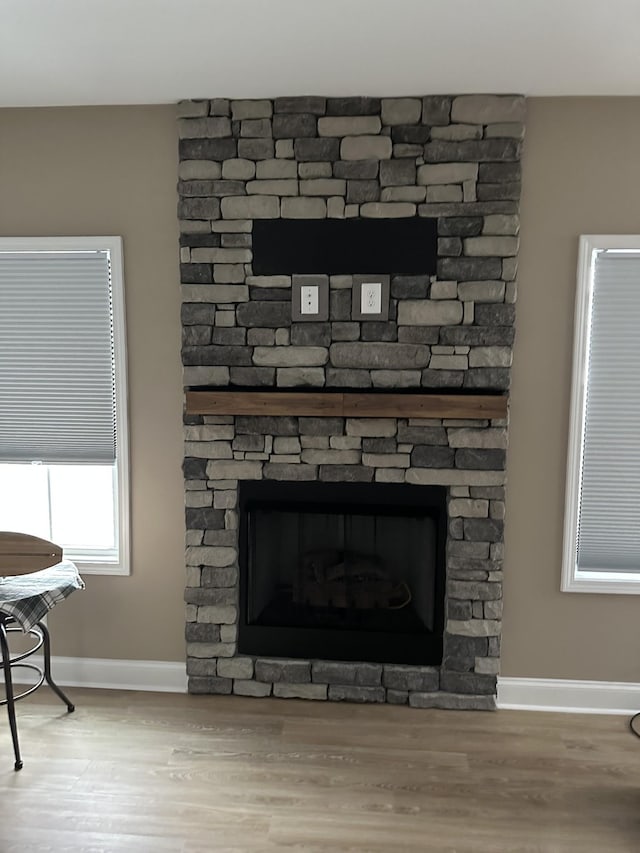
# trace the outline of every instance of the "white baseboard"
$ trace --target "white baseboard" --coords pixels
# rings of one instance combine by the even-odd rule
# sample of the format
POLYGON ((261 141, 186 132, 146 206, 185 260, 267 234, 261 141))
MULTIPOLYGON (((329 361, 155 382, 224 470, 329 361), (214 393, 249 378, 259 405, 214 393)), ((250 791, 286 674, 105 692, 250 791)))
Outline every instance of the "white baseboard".
POLYGON ((627 715, 640 711, 640 684, 636 683, 505 677, 498 677, 497 706, 501 709, 510 709, 597 714, 614 714, 627 715))
MULTIPOLYGON (((51 666, 53 679, 62 686, 144 691, 185 693, 187 689, 186 663, 178 662, 84 658, 53 656, 51 666)), ((41 660, 34 656, 34 662, 41 664, 41 660)))

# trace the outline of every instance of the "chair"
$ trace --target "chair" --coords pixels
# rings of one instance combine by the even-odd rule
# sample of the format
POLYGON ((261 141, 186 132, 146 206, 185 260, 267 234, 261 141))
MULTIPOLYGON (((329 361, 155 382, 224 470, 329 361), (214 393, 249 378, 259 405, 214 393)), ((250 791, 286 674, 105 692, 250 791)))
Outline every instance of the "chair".
POLYGON ((0 642, 6 697, 0 704, 7 707, 15 759, 14 770, 20 770, 23 765, 20 752, 15 710, 15 702, 29 695, 39 688, 45 681, 66 705, 69 712, 74 712, 74 705, 51 678, 50 637, 46 625, 41 621, 50 609, 77 589, 85 587, 74 564, 62 559, 62 549, 55 544, 34 536, 0 531, 0 642), (12 670, 19 666, 36 672, 38 681, 18 695, 14 695, 12 670), (25 652, 11 657, 8 640, 9 633, 20 631, 34 638, 35 644, 25 652), (43 666, 25 660, 43 647, 44 656, 43 666))

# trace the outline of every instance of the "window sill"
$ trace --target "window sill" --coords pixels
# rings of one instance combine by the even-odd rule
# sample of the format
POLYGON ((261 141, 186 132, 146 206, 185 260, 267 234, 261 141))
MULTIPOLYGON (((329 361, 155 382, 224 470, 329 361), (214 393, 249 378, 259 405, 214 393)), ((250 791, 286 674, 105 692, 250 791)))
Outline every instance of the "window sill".
POLYGON ((71 560, 77 567, 81 575, 116 576, 131 576, 130 568, 128 564, 123 564, 119 562, 108 562, 90 561, 84 560, 80 557, 75 558, 72 554, 64 554, 65 558, 71 560))
POLYGON ((562 592, 608 594, 633 594, 640 595, 640 573, 617 573, 577 572, 571 577, 562 579, 561 590, 562 592))

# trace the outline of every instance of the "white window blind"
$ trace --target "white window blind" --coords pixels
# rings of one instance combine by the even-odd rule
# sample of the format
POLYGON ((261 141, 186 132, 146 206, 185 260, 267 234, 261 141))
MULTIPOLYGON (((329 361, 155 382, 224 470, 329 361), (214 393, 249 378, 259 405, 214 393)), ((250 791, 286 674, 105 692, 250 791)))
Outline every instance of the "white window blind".
POLYGON ((582 451, 578 518, 576 539, 578 572, 640 573, 640 253, 611 250, 594 252, 586 359, 582 451))
POLYGON ((112 293, 109 251, 0 251, 0 461, 38 461, 51 463, 113 463, 116 455, 116 424, 112 293))

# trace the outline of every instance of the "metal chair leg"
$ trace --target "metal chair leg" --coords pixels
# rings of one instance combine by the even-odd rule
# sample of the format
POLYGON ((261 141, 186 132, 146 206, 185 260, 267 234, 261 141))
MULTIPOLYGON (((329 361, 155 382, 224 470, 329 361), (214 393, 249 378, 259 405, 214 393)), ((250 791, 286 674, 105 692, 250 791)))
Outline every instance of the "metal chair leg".
POLYGON ((44 676, 47 683, 55 693, 66 705, 69 713, 75 711, 75 706, 53 680, 51 675, 50 635, 47 627, 42 622, 38 622, 38 627, 42 632, 44 640, 44 676))
POLYGON ((15 758, 14 769, 17 771, 23 768, 19 745, 13 688, 10 654, 4 620, 0 618, 0 645, 2 652, 2 661, 4 673, 7 708, 15 758))

